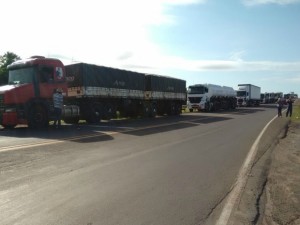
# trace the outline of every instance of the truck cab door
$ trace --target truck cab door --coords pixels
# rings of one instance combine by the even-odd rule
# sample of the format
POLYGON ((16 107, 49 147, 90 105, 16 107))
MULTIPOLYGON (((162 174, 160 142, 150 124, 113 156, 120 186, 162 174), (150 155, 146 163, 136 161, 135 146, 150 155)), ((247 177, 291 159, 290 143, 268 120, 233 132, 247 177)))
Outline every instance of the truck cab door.
POLYGON ((41 65, 39 69, 39 87, 40 97, 43 98, 51 98, 53 94, 53 90, 59 87, 61 88, 65 85, 65 81, 63 71, 61 67, 55 67, 51 65, 41 65))

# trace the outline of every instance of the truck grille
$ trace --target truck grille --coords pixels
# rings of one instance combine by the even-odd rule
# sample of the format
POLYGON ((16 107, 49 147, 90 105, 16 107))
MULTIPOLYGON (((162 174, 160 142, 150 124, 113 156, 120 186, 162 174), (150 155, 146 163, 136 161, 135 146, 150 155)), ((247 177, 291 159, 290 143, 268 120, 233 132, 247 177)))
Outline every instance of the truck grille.
POLYGON ((188 98, 191 104, 192 103, 200 103, 200 102, 202 98, 203 97, 188 97, 188 98))

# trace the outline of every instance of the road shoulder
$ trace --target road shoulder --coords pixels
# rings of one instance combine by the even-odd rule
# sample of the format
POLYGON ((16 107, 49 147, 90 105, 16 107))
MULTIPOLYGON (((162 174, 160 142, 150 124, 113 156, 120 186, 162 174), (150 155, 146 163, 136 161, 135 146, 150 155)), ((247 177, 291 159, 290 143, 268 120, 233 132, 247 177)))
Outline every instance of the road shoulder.
POLYGON ((272 155, 272 162, 265 191, 266 193, 266 201, 265 210, 263 215, 261 224, 265 225, 276 224, 286 224, 293 225, 300 224, 300 148, 300 123, 291 123, 288 130, 288 134, 276 147, 272 155))
POLYGON ((282 117, 274 120, 263 136, 259 145, 257 155, 247 181, 247 183, 239 199, 239 201, 231 217, 229 224, 269 225, 286 224, 293 225, 300 224, 300 135, 300 125, 299 118, 293 119, 282 117))

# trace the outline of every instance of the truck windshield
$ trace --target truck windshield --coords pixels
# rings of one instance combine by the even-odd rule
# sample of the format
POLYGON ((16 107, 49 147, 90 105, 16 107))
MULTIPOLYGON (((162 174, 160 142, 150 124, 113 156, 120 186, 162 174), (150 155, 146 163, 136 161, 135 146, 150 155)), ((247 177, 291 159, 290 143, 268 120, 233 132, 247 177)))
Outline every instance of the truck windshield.
POLYGON ((24 84, 33 83, 34 76, 36 69, 35 67, 26 67, 28 68, 23 68, 12 70, 9 71, 9 75, 8 84, 24 84))
POLYGON ((203 86, 195 86, 191 87, 191 85, 188 89, 188 94, 203 94, 207 92, 207 88, 203 86))
POLYGON ((237 97, 242 97, 246 96, 246 91, 237 91, 237 97))

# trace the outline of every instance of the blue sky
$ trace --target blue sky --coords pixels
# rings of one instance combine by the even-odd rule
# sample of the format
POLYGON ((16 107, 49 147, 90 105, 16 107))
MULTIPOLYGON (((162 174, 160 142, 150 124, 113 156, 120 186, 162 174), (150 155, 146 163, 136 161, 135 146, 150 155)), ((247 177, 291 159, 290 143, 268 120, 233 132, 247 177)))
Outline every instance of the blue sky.
POLYGON ((300 94, 300 0, 167 0, 90 0, 80 1, 54 0, 50 1, 30 0, 12 0, 8 1, 0 0, 1 6, 0 20, 4 22, 0 38, 0 54, 11 51, 24 58, 34 55, 41 55, 60 58, 65 64, 78 61, 142 72, 172 76, 186 80, 188 85, 204 83, 209 83, 228 86, 236 88, 239 83, 250 83, 261 87, 262 92, 294 92, 300 94))

